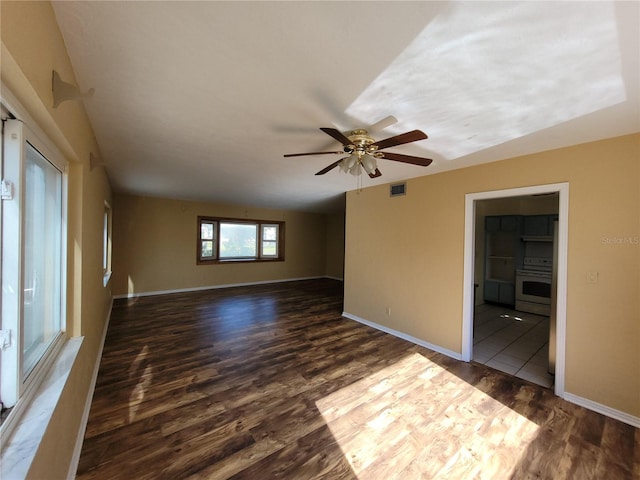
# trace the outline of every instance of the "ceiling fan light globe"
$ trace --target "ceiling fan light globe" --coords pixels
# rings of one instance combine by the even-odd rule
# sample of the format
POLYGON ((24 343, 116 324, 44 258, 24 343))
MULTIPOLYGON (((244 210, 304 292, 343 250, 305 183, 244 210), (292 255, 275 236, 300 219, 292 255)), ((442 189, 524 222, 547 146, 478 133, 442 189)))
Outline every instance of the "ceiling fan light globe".
POLYGON ((358 165, 358 156, 355 152, 348 157, 345 157, 340 164, 340 169, 343 173, 347 173, 347 172, 351 173, 356 165, 358 165))
POLYGON ((377 167, 377 162, 375 158, 368 154, 364 154, 361 162, 363 167, 367 174, 370 174, 374 173, 377 167))

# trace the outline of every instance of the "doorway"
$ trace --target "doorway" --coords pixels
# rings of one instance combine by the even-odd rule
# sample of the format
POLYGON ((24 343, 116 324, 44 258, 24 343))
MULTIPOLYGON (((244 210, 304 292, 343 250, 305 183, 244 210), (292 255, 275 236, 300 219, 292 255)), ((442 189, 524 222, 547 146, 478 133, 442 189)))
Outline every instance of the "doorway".
MULTIPOLYGON (((555 353, 555 373, 554 392, 559 396, 563 395, 564 385, 566 306, 567 253, 568 239, 568 201, 569 187, 568 183, 553 184, 468 194, 465 198, 465 231, 463 317, 463 333, 462 360, 472 361, 474 353, 474 314, 476 309, 477 279, 475 275, 477 268, 482 268, 484 259, 476 257, 476 234, 483 227, 478 225, 478 213, 488 201, 508 202, 517 197, 525 197, 549 195, 556 195, 558 208, 557 239, 557 256, 555 264, 557 268, 554 296, 555 328, 555 340, 548 345, 555 353)), ((544 324, 536 325, 544 319, 532 313, 525 313, 519 316, 515 309, 498 314, 517 316, 521 321, 526 315, 532 328, 537 325, 538 336, 542 328, 547 328, 544 324)), ((480 288, 480 295, 485 295, 480 288)), ((518 327, 522 330, 523 324, 518 327)))

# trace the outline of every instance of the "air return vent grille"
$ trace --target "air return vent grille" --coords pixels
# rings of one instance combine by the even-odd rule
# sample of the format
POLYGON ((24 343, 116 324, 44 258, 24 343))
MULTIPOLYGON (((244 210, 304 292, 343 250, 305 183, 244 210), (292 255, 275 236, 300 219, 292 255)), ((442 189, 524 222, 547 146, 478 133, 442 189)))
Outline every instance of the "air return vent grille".
POLYGON ((406 195, 406 183, 402 182, 404 183, 399 183, 390 185, 390 196, 392 197, 406 195))

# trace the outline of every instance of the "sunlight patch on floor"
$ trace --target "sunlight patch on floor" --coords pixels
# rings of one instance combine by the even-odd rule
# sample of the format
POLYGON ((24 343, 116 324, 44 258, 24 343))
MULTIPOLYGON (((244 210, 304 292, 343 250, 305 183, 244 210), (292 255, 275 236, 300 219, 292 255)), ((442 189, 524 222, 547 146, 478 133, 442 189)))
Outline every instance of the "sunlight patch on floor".
POLYGON ((130 424, 136 419, 136 415, 145 397, 153 378, 153 369, 151 364, 144 366, 144 363, 149 353, 149 348, 145 345, 142 350, 138 354, 132 363, 129 369, 129 378, 134 379, 137 375, 138 381, 132 390, 129 396, 129 411, 128 420, 130 424))
MULTIPOLYGON (((419 354, 414 352, 396 363, 321 399, 316 404, 353 471, 360 478, 489 478, 508 477, 539 430, 537 425, 483 392, 482 381, 476 388, 419 354)), ((526 391, 521 394, 521 402, 529 401, 526 391)))
POLYGON ((510 314, 502 314, 501 313, 500 318, 512 318, 517 321, 523 321, 523 319, 521 317, 509 315, 510 314))

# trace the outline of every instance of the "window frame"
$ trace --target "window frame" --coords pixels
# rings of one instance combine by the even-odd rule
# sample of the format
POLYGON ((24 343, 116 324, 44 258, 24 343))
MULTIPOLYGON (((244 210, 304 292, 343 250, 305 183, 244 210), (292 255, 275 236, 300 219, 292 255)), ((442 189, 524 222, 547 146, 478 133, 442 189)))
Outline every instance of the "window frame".
POLYGON ((197 234, 196 263, 199 265, 222 264, 228 264, 248 262, 276 262, 285 260, 285 251, 284 247, 285 231, 285 221, 243 219, 223 217, 197 216, 197 234), (220 254, 221 250, 220 245, 221 240, 220 229, 220 224, 252 225, 256 227, 256 255, 249 257, 236 257, 220 258, 220 254), (277 226, 276 251, 276 255, 265 255, 263 251, 263 231, 266 226, 277 226), (209 223, 213 224, 213 256, 202 257, 202 246, 204 241, 209 241, 211 240, 202 238, 202 223, 209 223))
POLYGON ((217 259, 218 257, 218 238, 219 234, 218 229, 218 223, 215 219, 204 217, 198 217, 198 227, 197 254, 198 263, 208 263, 217 259), (202 227, 203 223, 210 224, 212 225, 212 238, 202 238, 202 227), (203 242, 212 242, 212 255, 210 256, 203 257, 202 252, 203 242))
POLYGON ((112 272, 112 209, 108 202, 105 201, 104 205, 103 224, 103 286, 106 287, 109 282, 112 272))
MULTIPOLYGON (((4 406, 13 404, 14 408, 1 427, 3 434, 9 435, 30 403, 38 387, 66 341, 67 311, 66 297, 67 271, 68 177, 67 163, 64 157, 39 129, 32 130, 28 124, 3 114, 3 139, 1 167, 3 180, 11 182, 11 197, 3 200, 1 217, 2 225, 2 285, 18 285, 14 295, 2 295, 2 330, 10 330, 10 342, 8 347, 1 352, 2 368, 0 389, 4 406), (32 368, 25 372, 24 343, 24 298, 25 238, 26 151, 28 144, 59 172, 61 184, 59 239, 59 270, 55 273, 61 286, 59 302, 59 325, 32 368)), ((13 110, 9 104, 7 111, 13 110)))

